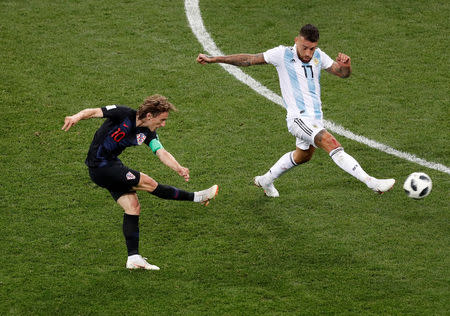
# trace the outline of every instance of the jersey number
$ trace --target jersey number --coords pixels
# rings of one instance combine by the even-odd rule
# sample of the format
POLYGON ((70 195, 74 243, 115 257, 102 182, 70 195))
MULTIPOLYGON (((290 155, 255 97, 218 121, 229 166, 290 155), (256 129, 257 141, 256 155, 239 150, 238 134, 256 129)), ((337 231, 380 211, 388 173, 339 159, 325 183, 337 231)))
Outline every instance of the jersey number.
POLYGON ((111 136, 116 142, 120 142, 120 140, 122 140, 125 135, 125 132, 121 131, 120 126, 111 136))
POLYGON ((310 69, 311 77, 314 78, 313 69, 312 71, 312 66, 310 65, 302 65, 302 67, 304 71, 305 77, 308 78, 308 73, 307 68, 309 68, 310 69))

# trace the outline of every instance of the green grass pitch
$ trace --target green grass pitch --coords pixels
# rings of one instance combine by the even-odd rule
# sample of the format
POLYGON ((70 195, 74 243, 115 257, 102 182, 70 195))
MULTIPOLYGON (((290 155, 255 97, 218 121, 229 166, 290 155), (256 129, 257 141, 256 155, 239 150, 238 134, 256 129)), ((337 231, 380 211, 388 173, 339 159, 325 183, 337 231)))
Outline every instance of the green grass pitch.
MULTIPOLYGON (((268 200, 252 183, 253 176, 265 172, 283 153, 294 149, 295 141, 285 128, 285 111, 233 78, 218 65, 199 66, 194 60, 202 48, 189 27, 182 1, 93 1, 5 0, 0 2, 0 301, 0 315, 314 315, 333 314, 356 315, 448 315, 450 283, 449 175, 400 159, 337 135, 338 139, 371 175, 398 179, 394 190, 379 197, 337 167, 325 153, 318 151, 309 164, 295 168, 276 182, 281 198, 268 200), (65 116, 86 108, 112 104, 139 105, 146 96, 155 93, 166 95, 179 109, 159 132, 162 143, 192 173, 189 183, 161 164, 151 152, 143 147, 128 149, 121 157, 125 164, 152 176, 158 181, 192 191, 220 184, 219 196, 206 209, 196 204, 160 200, 148 194, 139 193, 142 206, 140 252, 161 268, 159 272, 125 270, 126 250, 121 229, 123 213, 106 192, 91 183, 84 162, 90 141, 101 120, 83 121, 66 133, 60 130, 65 116), (426 199, 417 201, 406 198, 401 185, 405 178, 414 171, 427 172, 433 180, 433 191, 426 199)), ((302 24, 315 23, 321 31, 320 47, 333 58, 341 51, 352 57, 353 75, 345 80, 322 73, 322 90, 325 118, 363 136, 432 162, 450 166, 449 71, 448 47, 450 4, 445 1, 300 1, 201 0, 200 5, 205 26, 223 53, 259 53, 281 44, 290 46, 302 24)), ((278 77, 273 66, 255 66, 243 70, 278 94, 278 77)))

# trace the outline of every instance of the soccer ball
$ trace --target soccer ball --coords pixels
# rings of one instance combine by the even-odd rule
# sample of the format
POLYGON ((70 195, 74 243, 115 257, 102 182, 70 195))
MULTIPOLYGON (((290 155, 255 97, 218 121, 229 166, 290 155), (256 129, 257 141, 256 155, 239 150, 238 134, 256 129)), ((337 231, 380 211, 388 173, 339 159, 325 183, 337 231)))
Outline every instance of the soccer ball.
POLYGON ((430 177, 426 174, 422 172, 414 172, 408 176, 403 186, 404 190, 408 197, 415 199, 421 199, 427 196, 431 192, 432 186, 432 181, 430 177))

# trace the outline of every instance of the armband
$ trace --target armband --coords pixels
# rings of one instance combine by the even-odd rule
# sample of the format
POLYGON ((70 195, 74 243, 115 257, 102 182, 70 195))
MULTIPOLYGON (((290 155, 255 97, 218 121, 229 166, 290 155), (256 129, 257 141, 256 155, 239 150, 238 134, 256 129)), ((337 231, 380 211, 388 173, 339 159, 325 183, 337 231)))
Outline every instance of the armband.
POLYGON ((157 150, 162 149, 164 148, 160 142, 159 139, 152 139, 149 144, 149 146, 152 151, 152 152, 156 154, 157 150))

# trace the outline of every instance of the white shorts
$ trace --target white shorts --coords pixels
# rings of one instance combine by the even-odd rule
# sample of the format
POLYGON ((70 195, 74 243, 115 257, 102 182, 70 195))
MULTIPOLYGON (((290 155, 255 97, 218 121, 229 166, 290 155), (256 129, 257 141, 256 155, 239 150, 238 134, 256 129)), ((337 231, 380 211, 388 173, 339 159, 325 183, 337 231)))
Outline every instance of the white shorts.
POLYGON ((320 120, 312 120, 307 118, 303 118, 297 117, 299 118, 287 118, 287 126, 289 131, 292 135, 296 137, 296 146, 303 150, 308 150, 311 144, 312 146, 317 147, 314 141, 315 136, 324 128, 323 122, 320 120))

